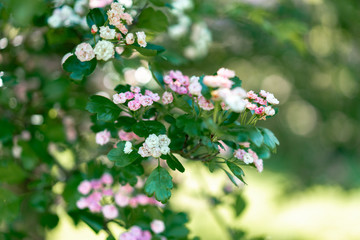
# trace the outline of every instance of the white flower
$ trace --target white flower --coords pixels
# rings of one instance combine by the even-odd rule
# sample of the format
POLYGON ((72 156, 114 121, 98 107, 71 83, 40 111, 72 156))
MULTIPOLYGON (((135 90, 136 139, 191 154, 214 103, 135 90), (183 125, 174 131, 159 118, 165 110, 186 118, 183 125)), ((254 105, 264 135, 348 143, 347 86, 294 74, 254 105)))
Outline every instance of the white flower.
POLYGON ((159 147, 153 147, 155 148, 151 148, 151 155, 155 158, 159 158, 160 157, 162 153, 159 147))
POLYGON ((161 146, 160 148, 160 152, 165 155, 170 153, 170 148, 166 146, 161 146))
POLYGON ((106 27, 102 26, 100 28, 100 37, 104 39, 114 39, 115 37, 116 32, 115 29, 110 29, 107 25, 106 27))
POLYGON ((115 53, 114 46, 111 42, 104 40, 100 40, 96 45, 94 49, 94 51, 98 60, 102 60, 106 61, 113 57, 115 53))
POLYGON ((247 164, 253 163, 254 160, 252 155, 249 153, 245 153, 243 159, 243 161, 247 164))
POLYGON ((91 28, 91 33, 93 34, 97 33, 98 29, 98 28, 94 23, 91 28))
POLYGON ((143 146, 139 148, 138 153, 143 157, 147 157, 151 156, 151 152, 147 145, 145 144, 143 144, 143 146))
POLYGON ((227 95, 225 99, 224 98, 225 103, 229 106, 232 111, 237 112, 242 112, 244 111, 246 107, 246 103, 241 97, 237 95, 231 94, 232 95, 227 95))
POLYGON ((165 225, 163 221, 159 220, 153 220, 150 225, 151 226, 151 230, 156 234, 158 234, 164 231, 165 229, 165 225))
POLYGON ((261 90, 259 94, 263 97, 265 97, 266 98, 269 93, 264 90, 261 90))
POLYGON ((124 149, 124 153, 126 154, 130 154, 133 150, 132 149, 132 143, 128 141, 126 141, 124 149))
POLYGON ((158 136, 160 148, 161 147, 165 146, 164 147, 170 146, 168 145, 172 142, 171 141, 167 136, 168 135, 160 135, 158 136))
POLYGON ((126 44, 130 45, 134 43, 135 39, 134 38, 134 34, 132 33, 130 33, 126 35, 126 39, 124 40, 126 40, 126 44))
POLYGON ((233 94, 240 96, 240 97, 245 98, 247 97, 247 93, 243 88, 239 87, 235 87, 235 88, 231 90, 233 94))
POLYGON ((89 43, 81 43, 76 47, 75 54, 80 61, 83 62, 92 60, 95 56, 94 50, 93 49, 89 43))
POLYGON ((189 93, 193 95, 200 96, 201 94, 202 87, 198 80, 199 80, 199 77, 193 76, 190 79, 190 84, 188 88, 189 88, 189 93))
POLYGON ((121 94, 114 94, 113 97, 113 102, 116 104, 118 104, 126 102, 126 98, 124 93, 119 93, 121 94))
POLYGON ((4 76, 4 72, 2 70, 0 73, 0 87, 4 86, 3 85, 3 82, 2 77, 4 76))
POLYGON ((273 105, 279 104, 278 98, 277 100, 272 93, 268 93, 266 99, 270 104, 275 104, 273 105))
POLYGON ((137 36, 137 40, 138 44, 142 47, 146 47, 147 45, 146 40, 146 36, 144 32, 142 30, 141 32, 137 32, 136 34, 137 36))
POLYGON ((268 107, 265 107, 264 112, 265 110, 265 114, 269 116, 273 116, 275 114, 275 110, 270 106, 266 106, 268 107))
POLYGON ((159 146, 159 138, 154 134, 149 135, 146 139, 145 142, 149 148, 154 148, 159 146))

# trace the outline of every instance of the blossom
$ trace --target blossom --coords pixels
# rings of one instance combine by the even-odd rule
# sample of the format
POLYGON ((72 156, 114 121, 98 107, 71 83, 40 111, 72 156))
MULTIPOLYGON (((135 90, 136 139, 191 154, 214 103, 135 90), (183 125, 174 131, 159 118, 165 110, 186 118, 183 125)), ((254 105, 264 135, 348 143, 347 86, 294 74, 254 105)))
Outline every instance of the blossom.
POLYGON ((200 83, 199 82, 199 77, 192 76, 190 79, 190 83, 188 89, 189 89, 189 93, 193 95, 200 96, 201 94, 202 87, 200 83))
POLYGON ((255 109, 255 114, 262 115, 264 112, 264 107, 262 106, 259 107, 255 109))
POLYGON ((270 106, 266 106, 264 110, 265 110, 265 114, 269 116, 271 116, 275 115, 275 110, 270 106))
POLYGON ((189 78, 190 77, 183 75, 181 71, 175 71, 171 70, 168 75, 164 76, 164 82, 169 85, 170 89, 179 94, 188 94, 189 78))
POLYGON ((155 158, 156 158, 160 157, 163 153, 165 155, 170 153, 170 148, 168 147, 171 141, 166 135, 161 135, 157 136, 156 134, 150 134, 145 140, 142 147, 140 147, 138 153, 143 157, 147 157, 151 156, 155 158))
POLYGON ((138 153, 143 157, 147 157, 151 156, 151 153, 150 148, 148 148, 146 144, 143 144, 143 146, 139 148, 138 153))
POLYGON ((113 183, 113 179, 112 175, 108 173, 104 173, 101 178, 101 182, 104 184, 109 184, 109 185, 113 183))
POLYGON ((126 102, 126 98, 124 93, 119 93, 121 94, 114 94, 113 97, 113 102, 116 104, 118 104, 126 102))
POLYGON ((115 201, 117 205, 121 207, 125 207, 125 206, 129 205, 130 197, 127 196, 119 192, 119 194, 118 192, 115 196, 115 201))
POLYGON ((153 104, 153 101, 151 97, 149 96, 141 96, 139 101, 142 106, 149 106, 153 104))
POLYGON ((163 221, 159 220, 153 220, 150 225, 151 226, 151 230, 155 233, 158 234, 164 231, 165 229, 165 225, 163 221))
POLYGON ((238 149, 234 151, 234 157, 240 160, 241 160, 243 159, 245 154, 246 154, 246 151, 242 149, 238 149))
POLYGON ((231 94, 225 97, 224 102, 229 106, 232 111, 237 112, 242 112, 244 111, 246 106, 246 102, 240 96, 231 94))
POLYGON ((122 19, 126 21, 126 24, 131 25, 133 21, 133 19, 131 15, 127 13, 122 13, 121 15, 121 19, 122 19))
POLYGON ((254 165, 255 165, 259 173, 260 171, 260 174, 263 170, 263 160, 261 159, 256 159, 258 160, 254 161, 254 165))
POLYGON ((224 88, 231 88, 232 84, 233 86, 233 81, 230 80, 224 77, 220 76, 216 76, 208 75, 209 76, 205 76, 203 80, 204 84, 210 87, 215 88, 219 87, 224 88))
POLYGON ((247 97, 250 99, 256 99, 258 97, 257 94, 254 93, 254 91, 250 91, 248 92, 247 93, 247 97))
POLYGON ((92 60, 95 56, 94 50, 89 43, 81 43, 76 47, 75 54, 80 61, 83 62, 92 60))
POLYGON ((134 43, 135 39, 134 38, 134 34, 133 33, 129 33, 128 35, 127 33, 125 40, 126 40, 126 44, 130 45, 134 43))
POLYGON ((140 87, 135 86, 131 86, 130 88, 131 92, 138 93, 140 93, 141 90, 140 87))
POLYGON ((142 47, 146 47, 147 45, 146 40, 146 36, 144 32, 142 31, 140 32, 136 32, 137 38, 137 40, 138 44, 142 47))
POLYGON ((80 209, 84 209, 88 207, 88 202, 86 198, 83 197, 79 199, 76 203, 77 207, 80 209))
POLYGON ((89 193, 91 191, 92 187, 90 182, 86 180, 84 180, 84 182, 83 180, 79 186, 78 185, 78 190, 81 194, 85 195, 89 193))
POLYGON ((113 219, 117 217, 118 215, 118 209, 113 205, 106 205, 102 207, 102 212, 105 218, 109 219, 113 219))
POLYGON ((214 109, 214 105, 210 102, 212 101, 207 100, 205 97, 201 96, 199 96, 198 99, 199 106, 203 109, 207 111, 209 111, 213 109, 214 109))
POLYGON ((159 145, 162 146, 169 146, 169 145, 171 142, 171 140, 169 139, 167 135, 163 134, 158 136, 159 145))
POLYGON ((132 143, 128 141, 126 141, 124 149, 124 153, 126 154, 130 154, 133 150, 132 149, 132 143))
POLYGON ((134 93, 133 93, 129 91, 128 91, 123 94, 125 94, 125 98, 128 100, 135 98, 134 97, 134 93))
POLYGON ((130 132, 126 132, 122 130, 120 130, 118 134, 120 139, 123 141, 130 141, 134 139, 138 140, 141 138, 135 134, 136 133, 130 132))
POLYGON ((96 34, 98 30, 98 28, 94 23, 91 28, 91 32, 92 34, 96 34))
POLYGON ((138 110, 141 106, 140 102, 136 100, 133 100, 128 102, 128 106, 130 110, 134 111, 138 110))
POLYGON ((108 39, 110 40, 115 38, 116 31, 114 30, 116 29, 110 29, 107 25, 106 27, 102 26, 100 28, 100 37, 104 39, 108 39))
POLYGON ((266 99, 270 104, 274 104, 275 105, 279 104, 278 98, 277 100, 272 93, 268 93, 266 99))
POLYGON ((149 148, 153 148, 158 146, 159 144, 159 140, 158 136, 155 135, 157 134, 153 134, 149 135, 146 139, 145 142, 149 148))
POLYGON ((247 164, 253 163, 254 159, 252 155, 253 154, 247 153, 245 153, 243 157, 243 161, 247 164))
POLYGON ((235 77, 235 72, 231 70, 225 68, 221 68, 217 71, 217 75, 220 76, 224 77, 225 78, 231 78, 235 77))
POLYGON ((94 49, 94 51, 98 60, 102 60, 106 61, 113 57, 114 57, 115 52, 113 43, 110 42, 105 40, 100 40, 96 45, 94 49))
POLYGON ((104 129, 106 130, 97 133, 96 136, 96 143, 100 145, 103 145, 109 142, 110 140, 111 134, 108 130, 104 129))
POLYGON ((169 104, 173 102, 173 96, 171 92, 169 92, 165 91, 162 96, 162 101, 164 105, 169 104))
POLYGON ((269 93, 264 90, 261 90, 259 94, 263 97, 265 97, 266 98, 269 93))
POLYGON ((112 0, 90 0, 89 3, 89 7, 92 8, 102 8, 106 6, 107 5, 108 5, 114 1, 112 0))

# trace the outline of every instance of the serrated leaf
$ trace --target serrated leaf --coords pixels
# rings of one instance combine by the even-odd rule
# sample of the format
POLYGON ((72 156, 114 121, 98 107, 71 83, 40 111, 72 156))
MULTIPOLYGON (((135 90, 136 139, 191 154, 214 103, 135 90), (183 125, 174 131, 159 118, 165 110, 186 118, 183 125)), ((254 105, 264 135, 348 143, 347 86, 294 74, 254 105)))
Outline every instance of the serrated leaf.
POLYGON ((141 121, 135 124, 134 124, 132 128, 134 133, 141 137, 146 137, 150 135, 151 134, 155 134, 157 135, 166 133, 166 129, 165 126, 161 123, 157 121, 141 121))
POLYGON ((170 153, 171 154, 166 155, 162 155, 161 158, 166 160, 167 164, 170 168, 171 169, 175 171, 176 170, 183 173, 185 170, 185 169, 181 163, 174 155, 170 153))
POLYGON ((244 183, 246 184, 243 178, 244 175, 245 177, 245 175, 242 169, 234 163, 232 162, 226 161, 227 165, 233 174, 240 180, 244 183))
POLYGON ((171 195, 171 190, 173 187, 172 178, 170 174, 163 168, 159 166, 158 167, 154 169, 146 181, 145 186, 145 191, 148 196, 156 195, 155 196, 155 198, 159 201, 163 203, 165 203, 170 199, 171 195))
POLYGON ((264 144, 270 148, 270 149, 274 151, 276 149, 276 145, 279 145, 279 142, 275 135, 274 136, 273 132, 268 129, 264 128, 261 128, 260 131, 262 132, 264 139, 264 144))
POLYGON ((91 113, 95 113, 97 114, 97 118, 98 120, 109 121, 114 121, 118 118, 121 111, 121 109, 109 99, 102 96, 96 95, 94 95, 90 97, 89 101, 86 106, 86 110, 87 110, 91 113))
POLYGON ((129 165, 141 157, 134 149, 131 153, 127 154, 124 153, 125 142, 124 141, 117 143, 117 148, 113 148, 108 154, 107 156, 109 160, 115 162, 116 166, 120 167, 124 167, 129 165))
POLYGON ((259 147, 263 144, 264 138, 260 131, 255 127, 249 129, 249 135, 250 139, 255 145, 259 147))

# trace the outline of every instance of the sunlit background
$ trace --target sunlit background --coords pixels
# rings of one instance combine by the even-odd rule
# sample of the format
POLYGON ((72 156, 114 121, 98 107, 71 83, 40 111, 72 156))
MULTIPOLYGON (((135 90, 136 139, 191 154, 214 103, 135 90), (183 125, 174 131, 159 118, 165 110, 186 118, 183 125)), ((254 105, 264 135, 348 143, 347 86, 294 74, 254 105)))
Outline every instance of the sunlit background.
MULTIPOLYGON (((281 143, 276 154, 264 162, 264 172, 260 174, 249 168, 246 178, 248 185, 235 189, 223 173, 210 174, 206 168, 196 163, 187 163, 186 173, 175 176, 177 181, 183 183, 175 191, 170 204, 189 214, 191 234, 206 239, 231 239, 226 234, 226 226, 235 226, 247 232, 251 237, 264 236, 268 239, 322 239, 327 240, 350 239, 360 239, 360 229, 358 225, 360 218, 360 121, 360 2, 356 0, 341 1, 333 0, 228 0, 224 1, 174 0, 170 18, 171 24, 167 34, 152 40, 168 49, 163 55, 172 63, 165 67, 170 69, 177 68, 189 75, 211 74, 221 67, 233 68, 243 82, 243 89, 259 91, 263 89, 272 92, 280 101, 278 117, 260 124, 275 132, 281 143), (228 185, 233 194, 241 194, 247 203, 240 217, 236 217, 228 205, 213 207, 214 202, 203 197, 209 195, 227 200, 223 188, 228 185)), ((15 87, 15 96, 3 96, 0 101, 14 109, 26 101, 26 89, 37 89, 41 84, 44 95, 53 105, 47 113, 34 114, 31 118, 31 123, 36 126, 46 121, 67 121, 67 126, 73 124, 71 118, 59 120, 61 113, 54 104, 64 95, 78 117, 86 97, 78 97, 75 93, 68 97, 64 92, 68 89, 80 89, 63 79, 48 84, 46 79, 56 79, 61 73, 61 56, 70 51, 78 40, 74 35, 63 46, 43 28, 18 28, 2 21, 2 32, 0 36, 0 68, 11 56, 20 62, 31 59, 24 69, 14 66, 18 78, 25 78, 24 72, 46 64, 48 75, 40 78, 27 78, 25 82, 15 87), (58 54, 45 59, 40 54, 32 59, 31 54, 44 47, 58 54), (18 49, 15 55, 5 51, 11 47, 18 49), (25 43, 32 50, 28 52, 20 48, 25 43)), ((147 62, 134 60, 129 66, 109 63, 92 75, 86 88, 80 88, 89 95, 96 93, 111 97, 113 87, 122 82, 156 87, 147 62)), ((55 210, 61 215, 59 227, 47 232, 47 239, 105 239, 106 233, 95 234, 83 224, 75 227, 63 208, 59 207, 55 210)), ((24 24, 38 11, 45 11, 48 6, 39 1, 31 1, 5 0, 15 12, 13 19, 24 24)), ((59 153, 52 152, 63 165, 71 168, 71 150, 59 153)), ((85 124, 80 128, 85 130, 89 128, 88 116, 82 116, 85 124)), ((113 227, 113 232, 119 234, 124 230, 113 227)), ((84 136, 90 143, 95 136, 84 136)), ((54 26, 50 31, 63 31, 54 26)), ((84 152, 83 159, 93 154, 84 152)), ((58 139, 66 138, 62 131, 58 139)))

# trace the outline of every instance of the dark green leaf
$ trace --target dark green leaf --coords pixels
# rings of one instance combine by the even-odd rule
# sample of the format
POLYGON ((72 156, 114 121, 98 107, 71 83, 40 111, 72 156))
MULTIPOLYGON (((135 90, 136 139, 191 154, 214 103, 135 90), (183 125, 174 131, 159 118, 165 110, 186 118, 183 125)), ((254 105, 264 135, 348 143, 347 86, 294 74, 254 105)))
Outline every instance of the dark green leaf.
POLYGON ((25 171, 15 163, 8 163, 10 164, 2 165, 0 167, 0 182, 9 183, 9 184, 18 183, 22 182, 26 177, 27 175, 25 171))
POLYGON ((250 139, 256 146, 260 147, 263 143, 264 139, 263 136, 259 130, 255 127, 249 129, 249 135, 250 139))
POLYGON ((104 11, 103 9, 95 8, 90 10, 86 17, 86 20, 89 27, 90 28, 93 26, 91 25, 95 25, 99 27, 104 25, 104 24, 107 20, 107 16, 104 11))
POLYGON ((185 170, 185 169, 181 163, 174 155, 170 153, 171 154, 166 155, 162 155, 161 158, 166 160, 167 163, 170 168, 175 171, 176 169, 180 172, 184 172, 185 170))
POLYGON ((40 221, 41 225, 50 229, 51 229, 55 228, 58 224, 59 220, 59 217, 55 214, 50 213, 46 213, 41 216, 40 221))
POLYGON ((21 199, 11 191, 4 188, 0 188, 0 219, 1 221, 10 222, 14 220, 18 215, 20 209, 21 199))
POLYGON ((93 95, 92 97, 91 95, 89 102, 87 103, 86 110, 87 110, 92 113, 96 113, 97 114, 97 118, 98 120, 109 121, 114 121, 118 118, 121 111, 121 109, 115 104, 110 100, 102 96, 97 95, 93 95))
POLYGON ((201 94, 207 99, 211 99, 211 93, 209 87, 203 83, 203 81, 204 75, 200 77, 199 81, 202 87, 201 94))
POLYGON ((155 56, 165 51, 165 48, 161 46, 149 43, 147 43, 147 46, 145 48, 140 46, 137 44, 130 45, 127 47, 135 49, 137 51, 141 54, 145 56, 155 56))
POLYGON ((145 9, 144 9, 139 16, 138 21, 137 27, 156 32, 163 32, 167 30, 168 24, 168 20, 166 16, 163 12, 158 10, 154 10, 154 9, 150 7, 145 9))
POLYGON ((246 203, 243 197, 240 194, 236 196, 234 206, 235 214, 237 217, 240 216, 240 215, 244 210, 246 206, 246 203))
POLYGON ((157 121, 141 121, 133 125, 133 129, 132 127, 134 133, 141 137, 146 137, 150 135, 151 134, 155 134, 157 135, 166 133, 166 129, 164 125, 161 123, 157 121))
POLYGON ((275 135, 274 136, 273 132, 268 129, 264 128, 260 128, 261 133, 262 132, 264 139, 264 144, 270 148, 270 149, 274 151, 276 149, 276 145, 279 145, 279 142, 275 135))
POLYGON ((244 178, 243 180, 243 176, 245 176, 245 175, 242 169, 234 163, 232 162, 226 161, 228 162, 226 162, 229 168, 234 175, 240 180, 245 183, 244 178))
POLYGON ((148 196, 156 195, 155 196, 155 198, 159 201, 163 203, 166 203, 169 198, 170 200, 171 194, 171 190, 173 187, 172 178, 170 174, 163 168, 159 166, 155 169, 154 169, 146 181, 145 186, 145 191, 148 196))
POLYGON ((132 127, 136 122, 136 120, 134 118, 125 116, 120 116, 115 124, 116 127, 121 128, 125 131, 127 132, 131 132, 132 131, 132 127))
POLYGON ((235 186, 238 186, 233 176, 234 175, 232 175, 227 171, 223 169, 226 174, 231 181, 235 186))
POLYGON ((141 157, 134 149, 131 153, 127 154, 124 153, 125 142, 123 141, 122 141, 117 144, 117 148, 113 148, 108 154, 107 156, 109 160, 115 162, 116 166, 120 167, 124 167, 129 165, 141 157))
POLYGON ((70 77, 75 80, 78 81, 82 80, 84 76, 90 75, 94 70, 98 61, 95 58, 90 61, 81 62, 75 55, 71 55, 73 56, 68 57, 64 63, 63 64, 63 69, 66 71, 71 73, 70 77))
POLYGON ((241 87, 242 83, 242 79, 241 81, 237 76, 234 77, 229 80, 232 80, 234 83, 232 87, 233 88, 237 87, 241 87))

